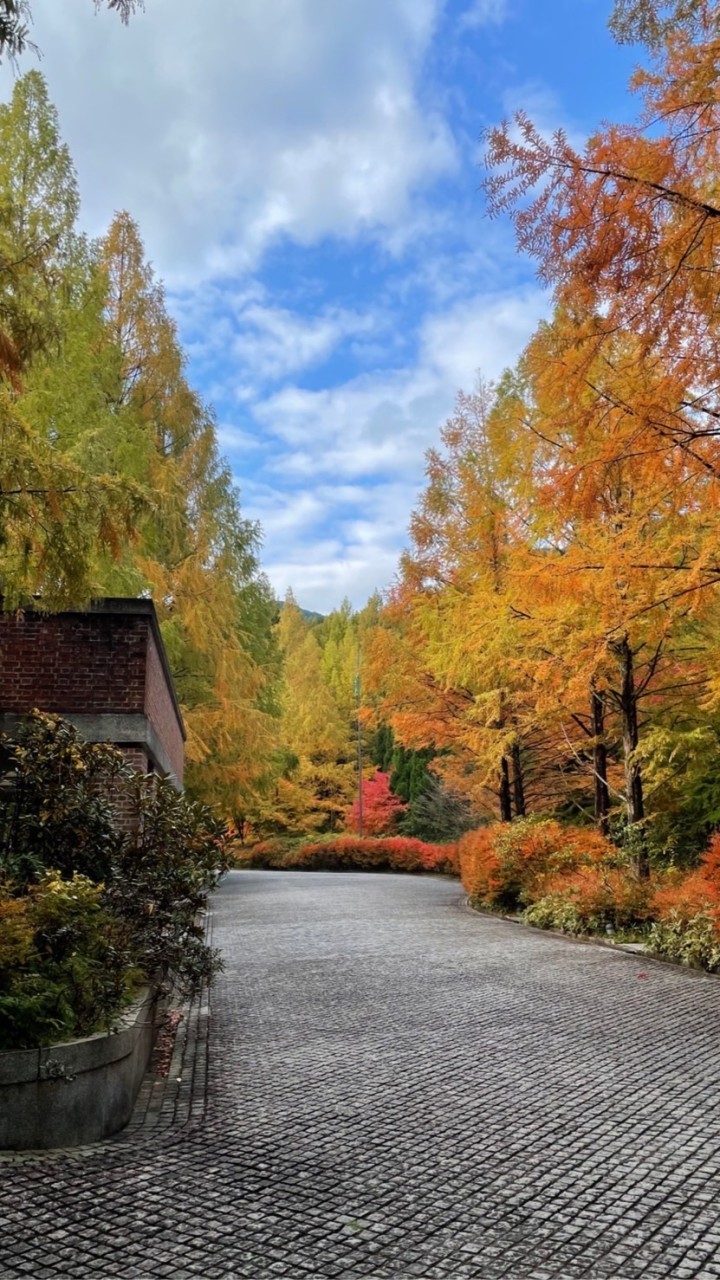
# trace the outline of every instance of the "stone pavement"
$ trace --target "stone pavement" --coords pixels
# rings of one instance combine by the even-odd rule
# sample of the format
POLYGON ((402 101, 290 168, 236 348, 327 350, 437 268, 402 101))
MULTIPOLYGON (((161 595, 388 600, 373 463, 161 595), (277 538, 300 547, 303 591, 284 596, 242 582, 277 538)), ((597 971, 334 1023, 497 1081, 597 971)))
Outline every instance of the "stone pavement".
POLYGON ((466 911, 457 884, 439 880, 377 876, 247 872, 230 875, 214 900, 215 940, 226 955, 226 970, 212 995, 207 1107, 201 1070, 174 1122, 150 1131, 144 1122, 123 1139, 73 1157, 44 1158, 0 1164, 0 1277, 208 1280, 291 1278, 407 1280, 411 1277, 540 1280, 720 1279, 720 1093, 718 1079, 719 981, 599 947, 577 944, 466 911))

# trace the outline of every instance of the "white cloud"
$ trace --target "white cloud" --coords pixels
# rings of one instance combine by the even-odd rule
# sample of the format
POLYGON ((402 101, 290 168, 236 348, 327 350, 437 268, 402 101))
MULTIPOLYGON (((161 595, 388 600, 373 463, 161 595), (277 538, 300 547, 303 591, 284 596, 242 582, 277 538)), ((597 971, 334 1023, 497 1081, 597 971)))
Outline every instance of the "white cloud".
POLYGON ((357 605, 363 604, 373 591, 385 589, 393 577, 413 495, 411 483, 389 482, 372 487, 319 485, 311 494, 317 505, 315 529, 308 526, 306 505, 279 489, 264 488, 257 494, 251 485, 248 496, 255 512, 286 511, 284 527, 267 527, 265 569, 280 599, 290 585, 302 604, 326 612, 331 611, 347 593, 357 605))
POLYGON ((244 362, 251 375, 263 379, 278 379, 307 368, 321 361, 333 352, 342 341, 349 337, 370 333, 376 326, 374 319, 340 308, 327 308, 318 316, 301 316, 286 309, 256 303, 244 310, 240 318, 242 328, 235 338, 232 347, 233 354, 244 362))
POLYGON ((34 0, 35 37, 44 51, 43 67, 80 175, 86 221, 93 231, 103 228, 116 208, 130 208, 141 224, 152 256, 164 277, 191 279, 253 266, 268 244, 286 235, 305 245, 327 236, 388 235, 408 217, 414 194, 457 164, 454 142, 443 119, 421 103, 416 85, 439 10, 440 0, 267 0, 214 0, 212 11, 193 0, 156 0, 126 28, 106 11, 93 20, 86 0, 34 0))
POLYGON ((421 469, 425 450, 435 441, 439 427, 450 412, 457 389, 471 387, 478 367, 488 379, 496 377, 517 357, 545 309, 546 297, 540 289, 531 285, 518 293, 477 298, 457 304, 451 310, 427 318, 422 326, 418 362, 401 370, 359 376, 342 385, 314 391, 290 385, 256 405, 255 416, 265 430, 283 443, 272 469, 289 478, 316 477, 328 474, 350 479, 406 474, 410 468, 416 476, 421 469))
POLYGON ((409 516, 423 482, 424 452, 438 440, 439 428, 452 411, 457 390, 472 387, 477 368, 490 380, 515 361, 546 309, 547 297, 538 287, 529 286, 518 292, 475 297, 427 318, 422 326, 417 361, 400 370, 358 376, 338 386, 313 391, 291 385, 255 404, 254 415, 264 433, 276 439, 276 453, 265 465, 263 486, 244 485, 245 508, 265 526, 264 565, 279 594, 291 583, 303 605, 326 611, 347 593, 359 606, 374 589, 389 584, 405 541, 409 516))
POLYGON ((267 573, 278 597, 282 598, 289 586, 302 606, 324 613, 330 613, 347 596, 356 607, 362 607, 375 591, 383 591, 391 582, 397 563, 397 552, 393 547, 383 551, 376 548, 372 556, 368 556, 366 547, 357 552, 351 546, 336 554, 328 555, 322 544, 304 543, 302 557, 273 564, 267 573))
POLYGON ((480 368, 484 376, 490 379, 496 378, 510 364, 514 363, 547 308, 548 295, 536 285, 527 285, 511 292, 462 301, 447 313, 429 317, 423 328, 423 348, 426 361, 434 367, 446 385, 468 386, 472 370, 480 368))
POLYGON ((317 492, 308 490, 293 493, 274 490, 266 485, 250 485, 248 488, 253 507, 253 516, 261 521, 266 538, 280 542, 287 538, 294 540, 307 529, 313 527, 326 513, 326 504, 317 492))
POLYGON ((221 450, 228 452, 232 451, 237 458, 248 453, 255 453, 267 448, 267 442, 258 435, 235 425, 219 421, 217 425, 217 435, 221 450))
POLYGON ((462 14, 459 23, 460 30, 475 29, 489 25, 498 25, 506 19, 508 12, 508 0, 473 0, 472 4, 462 14))

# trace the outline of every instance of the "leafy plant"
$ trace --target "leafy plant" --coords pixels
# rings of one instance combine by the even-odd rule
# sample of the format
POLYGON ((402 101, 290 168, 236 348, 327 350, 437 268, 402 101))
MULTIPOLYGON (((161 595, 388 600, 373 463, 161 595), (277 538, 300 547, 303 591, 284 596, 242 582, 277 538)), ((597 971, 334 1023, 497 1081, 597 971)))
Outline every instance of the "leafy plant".
POLYGON ((651 926, 649 938, 650 949, 663 958, 713 972, 720 971, 720 939, 717 912, 707 909, 689 916, 681 909, 671 908, 663 918, 651 926))
POLYGON ((104 887, 77 873, 67 880, 51 869, 21 898, 13 897, 7 884, 0 899, 0 1049, 23 1048, 88 1034, 109 1025, 138 978, 121 943, 119 928, 104 904, 104 887))
POLYGON ((603 866, 606 874, 624 860, 622 854, 593 828, 563 827, 555 821, 527 819, 508 824, 497 824, 469 832, 460 839, 458 848, 463 884, 470 897, 487 906, 503 910, 515 910, 538 901, 582 868, 589 884, 589 870, 603 866))
POLYGON ((647 879, 639 876, 629 867, 620 869, 610 865, 582 866, 571 873, 560 873, 550 878, 542 897, 531 903, 522 916, 528 923, 575 933, 593 933, 616 932, 643 926, 651 914, 649 903, 650 887, 647 879))
POLYGON ((125 837, 118 826, 113 805, 129 775, 121 753, 106 744, 84 742, 73 726, 60 718, 36 712, 20 723, 13 737, 0 737, 0 760, 3 779, 0 791, 0 874, 20 886, 29 884, 51 867, 65 877, 77 872, 97 880, 105 879, 125 837))
POLYGON ((208 808, 185 797, 167 780, 136 774, 128 784, 132 805, 139 818, 133 833, 118 846, 113 858, 103 901, 122 927, 126 948, 134 964, 148 976, 172 977, 188 989, 211 979, 220 967, 220 954, 206 946, 198 914, 207 896, 229 865, 229 838, 224 823, 208 808))
MULTIPOLYGON (((362 832, 373 837, 392 833, 398 827, 398 822, 406 807, 402 800, 390 789, 390 775, 377 770, 371 779, 362 778, 362 832)), ((358 797, 346 815, 346 821, 349 828, 358 833, 360 829, 360 811, 358 797)))
POLYGON ((219 968, 219 955, 206 945, 198 911, 228 864, 228 841, 224 825, 210 810, 179 793, 167 780, 127 771, 120 754, 107 746, 84 743, 72 726, 56 717, 35 714, 19 730, 17 740, 4 739, 5 795, 0 801, 0 829, 3 879, 0 888, 0 1047, 25 1047, 81 1035, 108 1025, 139 981, 173 980, 187 989, 212 978, 219 968), (115 810, 129 805, 137 818, 131 833, 119 826, 115 810))
POLYGON ((433 773, 427 772, 423 788, 410 800, 406 813, 400 819, 399 830, 404 834, 428 841, 439 841, 456 840, 463 834, 477 825, 477 817, 469 801, 463 796, 447 787, 433 773))
POLYGON ((563 893, 553 893, 545 896, 524 911, 523 920, 527 923, 540 928, 557 930, 571 934, 581 934, 587 931, 587 927, 574 902, 563 893))

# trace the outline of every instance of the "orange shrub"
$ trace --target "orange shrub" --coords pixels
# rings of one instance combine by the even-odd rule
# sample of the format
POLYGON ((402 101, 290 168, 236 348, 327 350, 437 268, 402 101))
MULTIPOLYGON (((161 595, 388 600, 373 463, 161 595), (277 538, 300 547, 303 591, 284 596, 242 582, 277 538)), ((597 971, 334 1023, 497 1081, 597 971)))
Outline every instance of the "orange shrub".
POLYGON ((720 908, 720 833, 715 833, 697 868, 683 875, 677 868, 667 872, 653 895, 652 904, 654 912, 660 919, 672 912, 677 917, 689 919, 700 912, 716 913, 720 908))
POLYGON ((328 841, 307 844, 295 849, 284 865, 305 869, 328 869, 373 870, 417 873, 426 872, 457 874, 457 857, 455 847, 446 845, 431 845, 415 839, 403 837, 367 838, 347 836, 328 841))
POLYGON ((653 914, 659 918, 663 918, 671 912, 676 912, 684 918, 688 918, 710 907, 711 899, 704 877, 699 869, 684 875, 676 869, 665 873, 656 885, 651 902, 653 914))
POLYGON ((235 865, 239 867, 252 868, 281 867, 287 854, 287 844, 280 839, 268 839, 249 845, 233 845, 233 854, 235 865))
POLYGON ((610 866, 620 858, 617 849, 594 829, 564 827, 555 821, 518 820, 510 824, 498 824, 468 833, 461 838, 458 847, 463 884, 471 898, 487 906, 513 910, 536 901, 547 893, 549 882, 558 875, 570 875, 581 867, 610 866))
POLYGON ((239 865, 304 870, 359 870, 421 873, 458 874, 457 851, 455 845, 433 845, 412 838, 398 837, 375 838, 352 836, 343 836, 331 840, 317 841, 293 847, 284 846, 281 841, 266 841, 240 852, 239 865))
POLYGON ((673 961, 716 972, 720 970, 720 833, 716 833, 712 838, 696 869, 684 875, 676 869, 667 872, 653 894, 651 905, 656 921, 650 931, 650 945, 656 954, 673 961))
POLYGON ((532 903, 525 912, 525 918, 531 923, 577 933, 604 931, 610 926, 611 930, 631 928, 646 921, 651 914, 650 901, 652 886, 648 880, 642 879, 628 867, 619 868, 608 863, 584 865, 568 872, 556 874, 545 879, 543 895, 532 903))
POLYGON ((500 862, 494 846, 494 827, 483 827, 465 833, 460 839, 457 846, 460 876, 463 887, 470 898, 486 905, 492 904, 502 884, 500 872, 500 862))

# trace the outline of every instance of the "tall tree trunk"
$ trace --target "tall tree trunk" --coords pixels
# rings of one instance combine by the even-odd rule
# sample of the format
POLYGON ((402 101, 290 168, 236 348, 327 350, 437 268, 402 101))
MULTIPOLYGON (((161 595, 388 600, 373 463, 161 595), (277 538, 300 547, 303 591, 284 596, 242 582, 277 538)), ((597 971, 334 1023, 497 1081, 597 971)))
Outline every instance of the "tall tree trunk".
POLYGON ((645 877, 649 876, 649 862, 644 827, 645 810, 641 767, 634 757, 639 741, 636 691, 634 680, 634 657, 627 636, 617 648, 621 666, 622 680, 620 700, 627 808, 629 827, 637 852, 637 869, 640 876, 645 877))
POLYGON ((499 795, 500 803, 500 816, 502 822, 512 822, 512 809, 510 779, 509 767, 507 757, 503 756, 501 760, 500 787, 499 795))
POLYGON ((526 804, 525 799, 523 771, 519 744, 517 742, 513 744, 511 753, 512 757, 513 775, 513 795, 516 817, 526 817, 526 804))
POLYGON ((595 791, 595 817, 600 831, 606 836, 608 829, 608 817, 610 806, 610 798, 607 777, 607 747, 604 734, 604 725, 605 709, 602 697, 593 686, 591 693, 591 713, 593 737, 593 760, 595 791))

